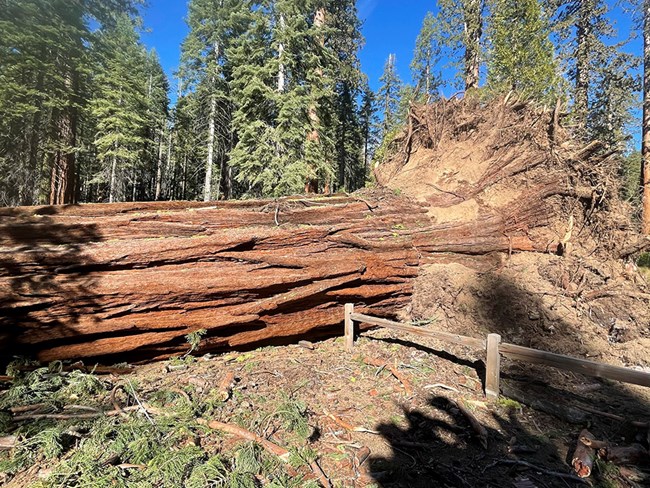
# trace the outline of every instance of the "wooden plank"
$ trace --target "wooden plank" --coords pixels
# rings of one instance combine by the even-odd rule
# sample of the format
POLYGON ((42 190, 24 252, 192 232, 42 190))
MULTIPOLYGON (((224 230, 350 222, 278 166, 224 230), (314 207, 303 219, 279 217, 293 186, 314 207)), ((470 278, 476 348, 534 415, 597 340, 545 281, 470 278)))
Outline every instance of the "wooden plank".
POLYGON ((487 345, 486 349, 487 353, 486 362, 486 386, 485 391, 487 398, 493 401, 498 400, 500 389, 500 361, 499 346, 501 342, 501 336, 498 334, 489 334, 487 338, 487 345))
POLYGON ((354 323, 352 317, 354 310, 354 304, 350 303, 346 303, 344 307, 345 341, 345 347, 348 352, 352 352, 354 345, 354 323))
POLYGON ((485 349, 486 345, 486 340, 475 338, 428 329, 407 325, 401 323, 357 313, 351 313, 352 320, 379 326, 393 330, 411 333, 417 335, 435 338, 442 341, 480 349, 485 349))
POLYGON ((502 343, 499 348, 500 352, 507 357, 533 364, 542 364, 561 369, 596 377, 603 378, 650 387, 650 374, 632 369, 566 356, 507 343, 502 343))

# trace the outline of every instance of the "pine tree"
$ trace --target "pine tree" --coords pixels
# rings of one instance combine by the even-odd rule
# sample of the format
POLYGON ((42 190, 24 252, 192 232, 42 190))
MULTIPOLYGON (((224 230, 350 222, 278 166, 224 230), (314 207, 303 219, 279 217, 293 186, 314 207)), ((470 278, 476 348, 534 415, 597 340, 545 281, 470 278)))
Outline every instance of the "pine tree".
POLYGON ((515 90, 525 97, 530 98, 553 101, 557 95, 558 78, 552 43, 549 38, 549 27, 538 0, 495 0, 489 20, 489 29, 491 49, 488 65, 488 84, 493 91, 515 90))
POLYGON ((646 235, 650 235, 650 0, 643 0, 643 7, 643 86, 642 152, 640 175, 640 183, 642 198, 642 232, 646 235))
POLYGON ((415 94, 416 100, 422 103, 429 103, 438 98, 438 90, 441 83, 441 74, 436 71, 436 65, 439 63, 441 55, 441 46, 439 45, 436 27, 436 17, 429 11, 424 18, 423 24, 416 41, 416 46, 413 59, 411 64, 412 78, 416 84, 415 94))
POLYGON ((483 32, 485 0, 438 0, 439 11, 436 21, 438 28, 437 36, 439 44, 445 47, 448 59, 457 59, 462 56, 461 74, 466 92, 478 88, 479 84, 481 56, 481 48, 483 32))
POLYGON ((102 53, 94 86, 95 95, 91 105, 91 112, 97 122, 97 137, 95 141, 98 157, 104 164, 101 174, 97 175, 96 182, 108 183, 108 201, 112 202, 127 199, 127 181, 131 183, 132 193, 135 191, 141 158, 147 124, 146 114, 148 106, 147 94, 147 54, 138 41, 138 35, 131 19, 126 16, 119 16, 115 27, 105 32, 100 39, 102 53))
POLYGON ((188 21, 189 33, 182 46, 182 62, 181 73, 187 93, 194 91, 202 102, 201 119, 205 124, 205 163, 203 183, 203 199, 207 201, 220 196, 222 186, 229 186, 229 181, 223 181, 227 174, 228 155, 232 146, 231 114, 232 110, 229 82, 230 64, 226 55, 229 45, 239 34, 242 13, 248 11, 250 2, 237 0, 192 0, 189 4, 188 21), (215 176, 215 165, 218 169, 215 176))
POLYGON ((636 63, 634 57, 622 51, 626 43, 614 43, 616 33, 608 17, 608 7, 603 0, 547 0, 549 11, 554 12, 553 21, 560 45, 559 54, 572 86, 573 114, 580 136, 586 139, 595 137, 607 130, 621 131, 619 127, 611 127, 612 119, 625 120, 623 112, 633 103, 634 91, 629 89, 635 85, 634 77, 631 71, 636 63), (608 93, 605 98, 616 102, 607 104, 609 109, 613 109, 619 113, 612 118, 602 107, 602 84, 607 86, 608 93))
POLYGON ((359 119, 361 128, 362 142, 362 158, 364 169, 364 182, 370 175, 370 166, 377 148, 380 142, 380 122, 377 116, 377 106, 376 95, 370 88, 366 82, 362 92, 361 102, 359 112, 359 119))
POLYGON ((163 191, 165 144, 168 138, 167 127, 169 115, 168 111, 169 103, 169 84, 156 52, 152 51, 147 54, 145 69, 146 83, 146 144, 144 158, 147 163, 147 172, 150 176, 151 188, 147 188, 146 198, 157 200, 161 199, 163 191))
POLYGON ((381 106, 383 116, 382 129, 382 138, 386 138, 387 135, 396 128, 401 96, 402 83, 398 75, 396 68, 396 58, 394 54, 390 54, 386 62, 382 76, 380 78, 381 85, 378 94, 378 100, 381 106))
POLYGON ((36 203, 47 199, 52 203, 69 203, 76 200, 78 190, 76 157, 79 152, 80 135, 83 131, 80 116, 85 109, 94 34, 98 28, 110 26, 118 13, 133 11, 131 0, 53 0, 46 2, 38 0, 5 0, 0 11, 0 164, 9 164, 12 177, 9 183, 0 189, 7 203, 36 203), (49 178, 50 188, 46 192, 44 184, 49 178))

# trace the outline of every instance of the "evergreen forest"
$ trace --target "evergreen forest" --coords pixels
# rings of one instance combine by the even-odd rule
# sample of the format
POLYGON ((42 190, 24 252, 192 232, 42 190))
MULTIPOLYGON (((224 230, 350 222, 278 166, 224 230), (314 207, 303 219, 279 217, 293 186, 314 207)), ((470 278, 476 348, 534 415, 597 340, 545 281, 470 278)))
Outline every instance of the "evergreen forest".
POLYGON ((622 9, 635 20, 633 32, 618 32, 610 13, 613 3, 602 0, 438 0, 423 20, 420 32, 401 32, 414 40, 410 84, 400 81, 394 55, 388 55, 376 92, 361 68, 362 26, 354 0, 189 0, 186 20, 189 30, 181 48, 180 67, 169 80, 154 49, 147 49, 142 41, 144 6, 137 0, 2 0, 0 11, 0 206, 166 200, 206 200, 270 197, 307 192, 322 193, 350 192, 372 183, 372 166, 381 163, 413 104, 433 103, 445 93, 473 93, 485 99, 511 92, 551 107, 559 100, 569 113, 572 129, 583 140, 599 139, 620 156, 624 197, 636 203, 640 212, 642 159, 633 135, 642 133, 643 59, 629 48, 630 40, 644 35, 644 2, 626 2, 622 9))

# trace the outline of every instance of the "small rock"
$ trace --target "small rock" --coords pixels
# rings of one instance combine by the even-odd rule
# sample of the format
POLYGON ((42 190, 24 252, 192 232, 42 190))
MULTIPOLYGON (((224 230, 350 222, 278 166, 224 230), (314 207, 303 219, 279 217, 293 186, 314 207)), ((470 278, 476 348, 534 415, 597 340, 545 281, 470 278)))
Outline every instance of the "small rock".
POLYGON ((528 316, 529 320, 534 321, 540 320, 541 319, 541 315, 539 311, 535 310, 531 310, 533 311, 529 311, 528 316))

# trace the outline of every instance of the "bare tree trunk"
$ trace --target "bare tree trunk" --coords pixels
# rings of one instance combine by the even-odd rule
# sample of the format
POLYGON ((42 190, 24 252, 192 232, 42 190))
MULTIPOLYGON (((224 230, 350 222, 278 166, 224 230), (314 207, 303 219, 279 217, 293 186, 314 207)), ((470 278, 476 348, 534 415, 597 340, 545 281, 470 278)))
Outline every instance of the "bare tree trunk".
MULTIPOLYGON (((116 179, 117 163, 117 156, 118 155, 114 154, 112 160, 110 176, 109 191, 109 203, 115 202, 116 179)), ((115 143, 116 149, 117 151, 117 143, 115 143)))
POLYGON ((643 130, 643 136, 641 140, 641 151, 642 155, 641 164, 641 189, 643 197, 643 221, 642 229, 644 234, 650 235, 650 0, 644 0, 643 5, 644 22, 643 23, 643 130))
MULTIPOLYGON (((320 145, 320 135, 319 131, 320 127, 320 118, 318 114, 315 102, 309 107, 308 115, 312 128, 311 132, 307 135, 307 140, 320 145)), ((314 15, 314 27, 318 28, 323 26, 325 22, 325 17, 326 13, 324 8, 319 8, 314 15)), ((318 178, 309 178, 305 185, 305 193, 318 193, 318 178)), ((320 79, 323 74, 322 68, 317 68, 315 79, 320 79)), ((324 40, 320 38, 319 42, 324 45, 324 40)))
MULTIPOLYGON (((284 45, 281 41, 278 45, 278 57, 279 63, 278 72, 277 91, 281 93, 285 91, 286 77, 286 70, 283 61, 284 45)), ((279 27, 282 33, 285 29, 285 22, 284 15, 280 14, 278 21, 279 27)))
POLYGON ((580 4, 576 26, 577 37, 576 71, 574 105, 574 110, 579 129, 584 137, 587 124, 589 96, 588 98, 589 78, 589 58, 590 42, 592 35, 591 17, 594 6, 592 0, 582 0, 580 4))
POLYGON ((480 56, 482 32, 484 0, 466 0, 463 2, 464 18, 464 41, 465 53, 464 57, 465 71, 465 91, 478 88, 479 84, 480 62, 480 56))
MULTIPOLYGON (((204 190, 203 201, 210 201, 212 197, 212 179, 213 171, 214 149, 215 137, 216 101, 216 95, 213 93, 210 100, 210 109, 208 133, 207 153, 206 164, 206 171, 204 185, 204 190)), ((214 45, 215 64, 218 64, 219 52, 219 45, 216 41, 214 45)), ((217 73, 214 74, 212 81, 213 89, 216 82, 216 77, 217 73)), ((217 69, 215 66, 215 72, 217 69)))
POLYGON ((163 154, 163 138, 164 134, 161 132, 159 139, 159 146, 157 164, 156 180, 155 191, 155 195, 154 199, 157 201, 160 199, 162 186, 161 184, 162 176, 163 154))
POLYGON ((208 139, 207 148, 206 171, 204 185, 204 190, 203 201, 211 201, 212 174, 213 170, 214 145, 215 133, 216 100, 213 94, 210 101, 210 113, 209 118, 208 139))

